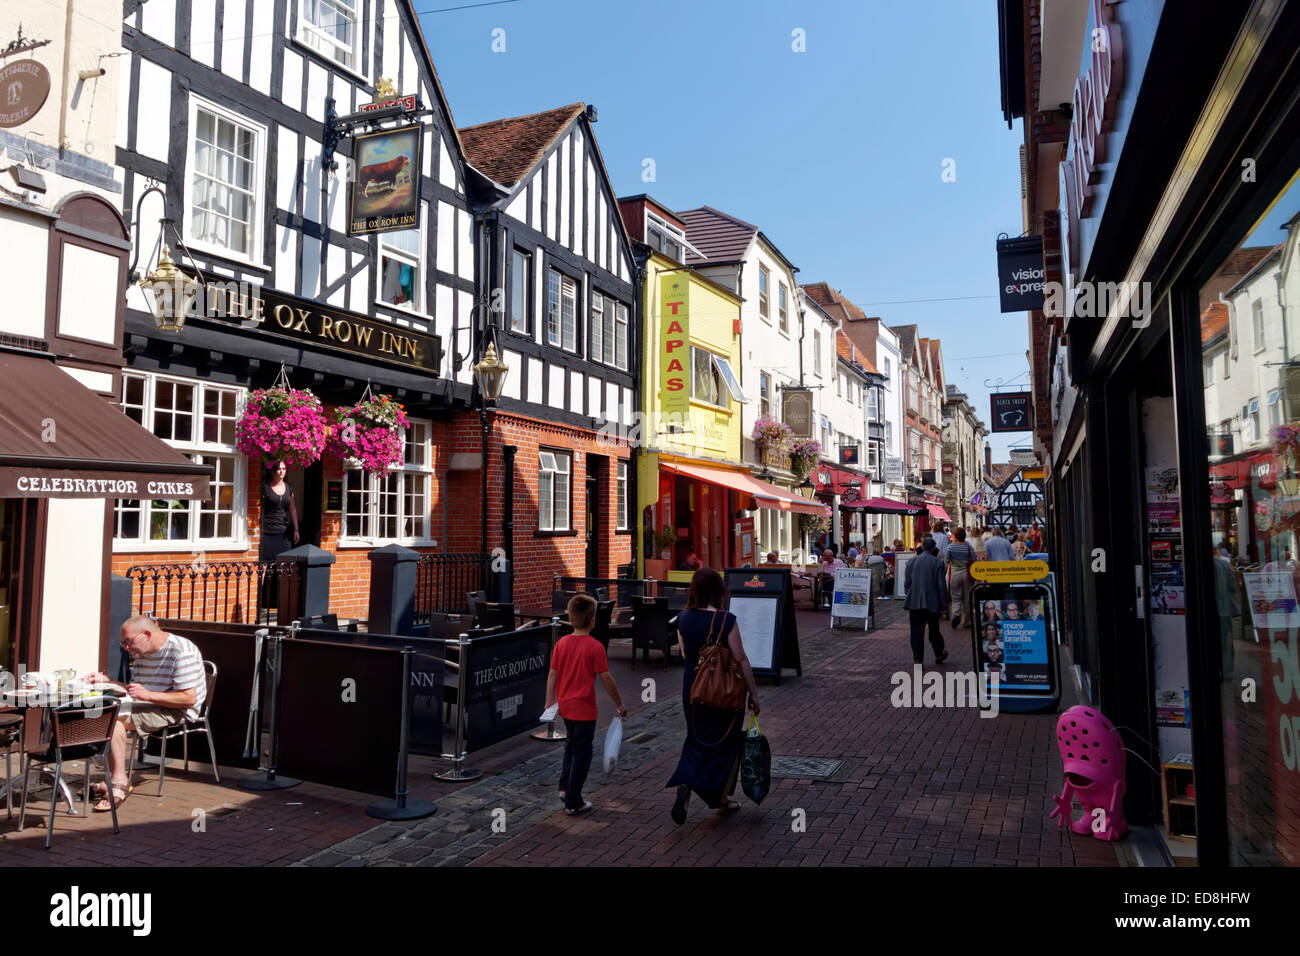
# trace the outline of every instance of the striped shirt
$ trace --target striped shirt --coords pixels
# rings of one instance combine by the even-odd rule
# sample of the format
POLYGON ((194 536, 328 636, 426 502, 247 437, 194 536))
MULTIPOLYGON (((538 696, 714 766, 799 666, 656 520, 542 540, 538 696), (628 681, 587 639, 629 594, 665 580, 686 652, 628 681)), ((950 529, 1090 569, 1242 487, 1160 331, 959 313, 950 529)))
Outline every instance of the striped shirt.
POLYGON ((972 546, 965 542, 954 541, 949 545, 947 557, 954 571, 966 571, 969 565, 975 558, 975 552, 972 546))
POLYGON ((131 672, 133 680, 151 691, 170 693, 196 689, 196 700, 194 706, 185 710, 186 719, 196 719, 206 696, 206 684, 201 654, 195 644, 188 639, 169 633, 163 645, 157 652, 133 658, 131 662, 131 672))

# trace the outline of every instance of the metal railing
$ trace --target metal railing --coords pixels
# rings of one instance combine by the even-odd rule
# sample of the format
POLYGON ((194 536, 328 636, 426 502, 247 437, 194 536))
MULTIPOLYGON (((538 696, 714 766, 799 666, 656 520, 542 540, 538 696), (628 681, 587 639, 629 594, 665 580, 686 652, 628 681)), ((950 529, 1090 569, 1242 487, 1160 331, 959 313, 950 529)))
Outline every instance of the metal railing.
POLYGON ((285 607, 288 615, 297 603, 299 568, 296 562, 263 562, 253 561, 207 562, 197 561, 189 564, 141 565, 129 567, 124 575, 133 582, 132 604, 137 613, 153 613, 154 617, 223 623, 276 624, 279 608, 285 607))
POLYGON ((461 553, 439 554, 422 554, 417 564, 417 571, 414 606, 414 623, 418 625, 427 624, 432 613, 466 613, 469 609, 466 602, 466 593, 486 589, 487 576, 486 571, 491 556, 483 553, 461 553))

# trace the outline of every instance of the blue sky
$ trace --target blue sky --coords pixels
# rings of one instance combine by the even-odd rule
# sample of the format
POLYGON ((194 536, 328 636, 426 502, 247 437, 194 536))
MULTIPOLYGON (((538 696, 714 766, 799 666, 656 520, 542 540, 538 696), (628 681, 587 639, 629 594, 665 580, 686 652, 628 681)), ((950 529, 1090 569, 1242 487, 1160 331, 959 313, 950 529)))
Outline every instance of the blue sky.
MULTIPOLYGON (((926 5, 875 0, 800 2, 764 0, 662 0, 650 4, 614 0, 531 0, 446 12, 424 12, 462 5, 464 0, 416 0, 424 31, 458 127, 581 101, 598 107, 597 139, 618 195, 647 192, 675 210, 709 204, 758 225, 797 267, 801 283, 826 281, 888 324, 917 323, 922 335, 942 339, 947 380, 965 390, 988 424, 987 379, 1028 383, 1026 316, 998 313, 995 244, 997 233, 1020 234, 1019 123, 1010 131, 1001 117, 995 4, 970 0, 940 0, 926 5), (642 181, 643 160, 654 159, 655 182, 642 181), (504 30, 505 53, 491 49, 497 28, 504 30), (954 160, 955 182, 943 182, 944 162, 954 160), (805 52, 794 52, 795 30, 802 30, 805 52)), ((996 461, 1013 445, 1030 444, 1028 433, 991 438, 996 461)))

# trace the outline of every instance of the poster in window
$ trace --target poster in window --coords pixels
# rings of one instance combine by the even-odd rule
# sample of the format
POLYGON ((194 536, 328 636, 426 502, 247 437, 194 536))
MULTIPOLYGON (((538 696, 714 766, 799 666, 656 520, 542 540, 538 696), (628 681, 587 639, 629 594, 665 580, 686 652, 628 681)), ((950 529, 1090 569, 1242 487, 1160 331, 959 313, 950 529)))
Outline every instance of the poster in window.
POLYGON ((354 141, 353 172, 350 193, 349 236, 414 229, 419 227, 422 126, 413 125, 393 130, 357 136, 354 141))

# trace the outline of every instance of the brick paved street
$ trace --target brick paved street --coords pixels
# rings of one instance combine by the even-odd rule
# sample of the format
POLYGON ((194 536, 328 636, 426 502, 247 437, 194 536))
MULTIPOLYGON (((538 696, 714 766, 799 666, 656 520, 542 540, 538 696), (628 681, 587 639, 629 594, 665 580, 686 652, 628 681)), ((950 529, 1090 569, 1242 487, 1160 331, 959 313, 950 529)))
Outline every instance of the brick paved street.
MULTIPOLYGON (((423 757, 411 760, 411 795, 438 801, 437 815, 410 823, 379 823, 362 812, 374 797, 311 784, 273 794, 249 794, 233 785, 242 772, 230 769, 217 787, 202 764, 188 776, 169 769, 166 796, 157 799, 154 769, 137 778, 137 791, 121 806, 122 834, 114 837, 106 813, 87 820, 58 813, 53 851, 43 850, 44 826, 29 804, 28 829, 21 834, 0 815, 0 851, 9 865, 57 865, 96 862, 108 855, 122 864, 367 866, 372 865, 572 865, 607 863, 638 865, 1116 865, 1111 847, 1060 831, 1047 818, 1059 773, 1050 716, 1002 715, 984 720, 972 709, 896 709, 889 704, 891 673, 911 666, 901 602, 882 603, 878 631, 825 630, 825 615, 799 613, 804 676, 761 687, 762 725, 776 754, 843 758, 844 764, 829 781, 778 778, 761 808, 741 796, 742 811, 722 820, 696 802, 686 826, 676 827, 666 814, 673 794, 663 787, 677 761, 684 729, 679 699, 681 668, 629 667, 627 644, 612 647, 611 666, 633 715, 626 721, 623 754, 610 782, 596 766, 587 790, 597 810, 574 820, 560 812, 554 793, 562 746, 520 738, 472 755, 468 764, 485 772, 481 780, 457 787, 430 779, 444 764, 423 757), (641 701, 643 679, 655 679, 657 702, 641 701), (795 810, 805 813, 806 833, 792 830, 795 810), (205 832, 194 832, 195 809, 205 810, 205 832)), ((948 668, 970 661, 965 643, 952 645, 948 668)), ((600 740, 613 708, 602 695, 600 740)))

